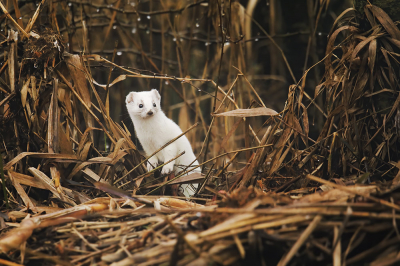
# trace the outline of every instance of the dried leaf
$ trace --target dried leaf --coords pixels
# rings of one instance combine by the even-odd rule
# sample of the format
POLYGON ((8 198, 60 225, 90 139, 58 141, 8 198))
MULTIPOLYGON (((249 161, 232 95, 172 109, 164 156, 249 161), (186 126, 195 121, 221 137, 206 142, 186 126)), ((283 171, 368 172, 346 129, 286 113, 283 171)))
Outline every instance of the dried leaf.
POLYGON ((46 187, 46 189, 50 190, 55 196, 61 199, 61 196, 56 189, 53 182, 52 181, 49 177, 39 170, 33 167, 30 167, 28 170, 42 183, 42 185, 46 187))
POLYGON ((199 208, 204 207, 204 205, 198 204, 184 200, 177 199, 173 198, 167 198, 161 197, 157 199, 160 203, 161 204, 167 207, 172 208, 179 208, 177 209, 185 208, 183 209, 190 208, 199 208))
POLYGON ((13 174, 10 172, 9 171, 9 175, 14 187, 17 191, 19 195, 27 207, 31 209, 35 212, 37 212, 35 204, 34 204, 26 193, 22 186, 13 178, 13 174))
POLYGON ((352 97, 352 101, 354 101, 358 99, 362 96, 363 96, 363 92, 366 84, 367 84, 370 75, 367 71, 361 78, 362 79, 358 80, 356 85, 355 86, 352 97))
POLYGON ((350 60, 353 61, 357 55, 361 50, 363 48, 372 41, 379 37, 379 35, 373 35, 369 37, 362 41, 357 45, 352 53, 351 58, 350 60))
POLYGON ((8 173, 12 175, 13 179, 20 184, 34 187, 42 189, 47 189, 47 186, 46 186, 42 183, 40 179, 35 176, 32 176, 26 175, 12 171, 8 171, 8 173))
POLYGON ((391 19, 382 9, 377 6, 373 5, 368 5, 366 6, 370 9, 373 14, 379 21, 393 39, 395 39, 400 40, 400 31, 391 19))
POLYGON ((368 65, 370 69, 371 76, 373 76, 373 72, 375 64, 376 56, 377 47, 377 43, 376 39, 375 39, 371 41, 369 46, 369 50, 368 55, 369 53, 369 58, 368 65))
POLYGON ((70 73, 71 76, 74 82, 74 86, 76 90, 79 94, 87 106, 90 107, 92 103, 91 101, 90 94, 89 90, 87 86, 87 82, 85 74, 86 72, 81 62, 81 57, 78 55, 72 55, 70 56, 65 58, 65 60, 69 69, 70 73))
POLYGON ((277 112, 269 108, 261 107, 257 108, 249 109, 238 109, 226 112, 215 114, 213 114, 214 116, 219 117, 233 116, 236 117, 246 117, 265 116, 273 116, 278 114, 277 112))

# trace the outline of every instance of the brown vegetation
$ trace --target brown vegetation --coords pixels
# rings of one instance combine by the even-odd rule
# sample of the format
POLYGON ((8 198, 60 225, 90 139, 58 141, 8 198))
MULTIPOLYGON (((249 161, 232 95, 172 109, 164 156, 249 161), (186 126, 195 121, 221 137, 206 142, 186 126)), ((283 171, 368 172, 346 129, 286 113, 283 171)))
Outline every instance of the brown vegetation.
POLYGON ((400 207, 397 200, 400 178, 398 134, 400 119, 399 73, 400 33, 398 25, 378 6, 367 4, 362 15, 352 8, 346 9, 334 21, 327 39, 325 55, 318 59, 317 31, 322 13, 329 9, 329 1, 308 1, 310 26, 305 51, 307 56, 301 78, 297 80, 298 70, 293 71, 277 31, 281 22, 276 1, 270 1, 268 31, 255 18, 257 1, 249 1, 246 8, 238 2, 222 1, 87 1, 83 0, 30 2, 14 0, 0 3, 2 9, 0 41, 3 60, 0 67, 0 163, 3 204, 1 208, 0 263, 7 265, 31 264, 52 265, 238 265, 246 263, 250 265, 391 265, 399 261, 400 242, 398 224, 400 207), (203 174, 160 176, 160 166, 148 173, 144 166, 147 159, 141 153, 124 106, 125 95, 132 90, 146 90, 155 87, 161 92, 165 112, 177 121, 191 142, 201 164, 203 174), (199 182, 200 186, 190 201, 170 191, 174 184, 199 182), (264 53, 269 55, 267 62, 256 61, 264 53), (284 105, 278 93, 286 89, 284 105), (308 68, 309 56, 313 66, 308 68), (318 74, 324 66, 324 75, 318 74))

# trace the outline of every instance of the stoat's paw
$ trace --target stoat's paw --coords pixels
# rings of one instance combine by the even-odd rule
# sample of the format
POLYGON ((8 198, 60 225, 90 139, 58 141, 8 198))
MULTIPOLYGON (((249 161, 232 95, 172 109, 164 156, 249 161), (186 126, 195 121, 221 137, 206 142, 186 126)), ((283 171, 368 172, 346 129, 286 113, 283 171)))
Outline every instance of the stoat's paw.
POLYGON ((156 166, 157 168, 158 161, 156 160, 149 159, 147 163, 147 170, 150 171, 154 169, 156 166))
POLYGON ((148 162, 147 163, 147 168, 148 172, 154 169, 152 165, 148 162))
POLYGON ((166 175, 166 174, 170 174, 173 170, 173 165, 168 164, 166 165, 162 168, 161 174, 166 175))

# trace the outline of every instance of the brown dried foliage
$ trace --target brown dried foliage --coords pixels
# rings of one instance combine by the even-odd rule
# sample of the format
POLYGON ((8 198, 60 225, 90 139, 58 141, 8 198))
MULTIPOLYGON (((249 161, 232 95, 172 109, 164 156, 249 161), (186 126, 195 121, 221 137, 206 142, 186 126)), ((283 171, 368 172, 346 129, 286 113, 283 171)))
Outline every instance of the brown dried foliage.
MULTIPOLYGON (((267 107, 246 71, 252 43, 244 43, 243 32, 251 30, 251 17, 256 1, 250 1, 247 11, 239 2, 201 1, 189 4, 183 1, 162 1, 155 11, 151 3, 146 11, 120 0, 105 6, 101 1, 41 1, 26 24, 22 19, 14 20, 2 3, 1 7, 11 28, 2 44, 5 59, 0 70, 1 155, 4 162, 4 185, 11 209, 2 208, 0 248, 6 259, 0 262, 12 265, 29 261, 62 265, 92 264, 105 265, 190 265, 269 264, 286 265, 295 261, 300 265, 320 264, 349 265, 365 264, 387 265, 399 262, 398 201, 397 191, 400 180, 397 133, 400 128, 398 85, 399 72, 400 30, 384 11, 372 4, 365 7, 366 18, 357 20, 353 10, 346 10, 335 22, 330 35, 324 60, 325 73, 312 98, 304 89, 308 72, 297 82, 282 50, 268 33, 263 30, 271 45, 271 63, 276 62, 277 50, 296 84, 290 86, 285 109, 279 113, 267 107), (144 169, 146 159, 141 155, 127 126, 112 119, 116 92, 125 93, 119 86, 133 80, 144 87, 157 80, 170 116, 178 108, 179 124, 192 142, 204 173, 160 179, 144 169), (162 195, 165 187, 199 182, 200 186, 192 202, 162 195), (197 41, 204 42, 206 49, 203 72, 198 77, 190 78, 190 56, 202 50, 192 44, 197 41), (144 16, 157 17, 149 22, 149 42, 142 40, 143 36, 126 30, 139 25, 136 21, 144 16), (193 37, 198 22, 193 15, 198 12, 210 20, 208 32, 201 38, 193 37), (323 126, 315 140, 310 136, 311 112, 323 114, 323 126), (125 51, 131 64, 140 58, 147 68, 141 70, 117 64, 115 56, 125 51), (151 38, 160 38, 162 45, 161 59, 143 49, 156 44, 151 38), (42 27, 35 24, 40 12, 46 13, 49 25, 42 27), (116 35, 123 45, 109 50, 116 35), (176 66, 175 75, 169 74, 166 63, 176 66), (192 113, 200 127, 189 126, 192 113), (226 81, 220 82, 220 72, 226 72, 226 81), (104 28, 104 32, 91 33, 96 27, 104 28), (92 15, 88 25, 83 12, 92 15), (368 181, 377 181, 367 186, 359 184, 368 181), (180 100, 168 95, 173 90, 180 100), (173 38, 174 45, 166 41, 167 36, 173 38), (105 58, 104 54, 112 54, 112 59, 105 58), (212 26, 216 36, 209 34, 212 26), (156 37, 159 25, 161 34, 156 37), (65 15, 61 24, 60 14, 65 15), (383 180, 392 181, 382 185, 383 180)), ((14 1, 15 14, 25 15, 24 10, 14 1)))

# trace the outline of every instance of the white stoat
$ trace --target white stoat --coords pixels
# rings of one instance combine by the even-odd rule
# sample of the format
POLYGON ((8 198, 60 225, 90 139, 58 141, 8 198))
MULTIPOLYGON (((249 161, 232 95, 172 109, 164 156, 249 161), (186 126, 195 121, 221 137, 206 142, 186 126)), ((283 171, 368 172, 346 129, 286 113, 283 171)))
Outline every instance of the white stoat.
MULTIPOLYGON (((165 144, 183 133, 178 125, 166 116, 161 109, 160 102, 161 97, 157 90, 153 89, 151 91, 137 92, 130 92, 126 98, 126 107, 133 122, 136 134, 147 156, 151 155, 165 144)), ((184 135, 157 153, 148 160, 147 166, 148 172, 157 166, 159 161, 163 162, 167 162, 178 156, 181 152, 186 151, 183 155, 163 166, 161 173, 168 174, 173 171, 177 173, 184 169, 194 161, 195 161, 189 169, 196 165, 199 165, 197 161, 187 137, 184 135)), ((189 185, 183 184, 182 187, 186 197, 192 196, 194 192, 189 185)), ((196 168, 193 172, 200 172, 200 168, 196 168)), ((193 185, 197 188, 197 183, 193 185)))

